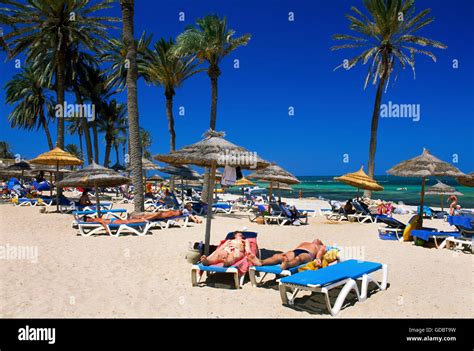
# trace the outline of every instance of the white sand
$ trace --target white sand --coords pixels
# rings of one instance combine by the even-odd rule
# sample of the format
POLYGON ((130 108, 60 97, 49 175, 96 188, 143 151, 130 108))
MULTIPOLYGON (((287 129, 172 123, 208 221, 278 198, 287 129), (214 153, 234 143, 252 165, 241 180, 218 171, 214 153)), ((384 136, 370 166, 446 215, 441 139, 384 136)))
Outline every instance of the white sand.
MULTIPOLYGON (((312 299, 302 298, 295 309, 282 306, 276 283, 259 289, 247 282, 241 290, 230 289, 231 280, 224 277, 212 280, 219 286, 191 287, 190 265, 185 259, 188 243, 203 240, 205 224, 182 229, 156 230, 144 237, 124 236, 117 238, 107 236, 81 237, 71 228, 72 216, 56 214, 39 214, 39 208, 16 208, 10 205, 0 205, 0 247, 32 246, 38 249, 38 263, 33 263, 26 260, 0 259, 0 317, 268 317, 328 317, 322 295, 313 295, 312 299)), ((258 233, 258 243, 261 249, 274 250, 291 250, 299 243, 319 237, 327 244, 335 244, 363 255, 362 259, 389 264, 389 287, 387 291, 375 292, 365 303, 353 302, 339 313, 339 317, 473 317, 473 259, 471 254, 418 247, 408 243, 379 240, 377 232, 378 224, 366 224, 350 223, 328 224, 323 217, 311 218, 309 226, 293 226, 259 225, 250 223, 245 215, 216 215, 212 227, 212 242, 217 243, 227 232, 245 227, 258 233)), ((452 231, 449 225, 441 220, 426 220, 425 225, 452 231)), ((298 206, 308 208, 327 207, 322 202, 306 200, 298 206)), ((395 216, 406 222, 409 216, 395 216)))

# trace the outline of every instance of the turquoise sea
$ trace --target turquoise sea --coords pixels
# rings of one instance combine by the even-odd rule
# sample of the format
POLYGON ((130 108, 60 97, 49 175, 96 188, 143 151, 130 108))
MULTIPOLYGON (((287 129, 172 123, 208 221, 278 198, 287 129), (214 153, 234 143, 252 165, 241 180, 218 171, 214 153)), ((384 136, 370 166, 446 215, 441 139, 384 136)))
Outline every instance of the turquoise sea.
MULTIPOLYGON (((298 193, 301 189, 304 198, 310 197, 327 199, 344 201, 357 195, 357 189, 334 180, 332 176, 302 176, 297 178, 302 182, 300 184, 292 186, 293 191, 282 191, 282 196, 291 198, 298 197, 298 193)), ((383 191, 373 193, 372 198, 377 199, 388 200, 397 202, 402 201, 408 205, 418 205, 420 200, 421 178, 406 178, 390 176, 376 176, 375 179, 384 187, 383 191)), ((474 208, 474 188, 466 187, 459 185, 454 178, 433 178, 427 178, 426 186, 428 187, 436 184, 438 179, 444 183, 456 188, 456 190, 464 194, 463 196, 458 196, 458 203, 464 208, 474 208)), ((440 196, 425 196, 425 203, 430 206, 440 207, 440 196)), ((449 207, 446 196, 443 196, 444 207, 449 207)))

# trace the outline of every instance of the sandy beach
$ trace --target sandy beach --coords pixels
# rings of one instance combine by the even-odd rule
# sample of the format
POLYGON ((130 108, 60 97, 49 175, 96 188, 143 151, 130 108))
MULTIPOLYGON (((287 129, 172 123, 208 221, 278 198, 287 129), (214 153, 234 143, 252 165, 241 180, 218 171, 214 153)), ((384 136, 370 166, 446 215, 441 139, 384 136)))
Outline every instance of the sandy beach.
MULTIPOLYGON (((143 237, 131 236, 112 237, 105 235, 83 238, 71 227, 72 215, 41 214, 38 207, 17 207, 4 203, 0 208, 0 246, 5 247, 37 247, 37 260, 2 259, 0 266, 0 317, 8 318, 79 317, 196 317, 326 318, 331 316, 325 308, 323 295, 302 294, 294 308, 282 306, 276 282, 266 284, 262 287, 253 287, 247 279, 241 290, 231 289, 232 280, 228 277, 216 277, 199 287, 191 287, 191 265, 185 259, 189 242, 203 241, 205 223, 184 228, 158 229, 143 237)), ((341 247, 347 256, 354 255, 365 260, 386 263, 389 267, 389 288, 385 291, 376 291, 363 303, 357 302, 353 295, 337 318, 365 318, 370 317, 411 318, 473 317, 473 255, 442 249, 418 247, 410 243, 379 240, 377 229, 382 224, 330 223, 322 216, 311 217, 308 226, 259 225, 250 223, 245 213, 229 215, 216 214, 212 224, 212 243, 218 243, 229 231, 246 228, 258 232, 258 244, 264 256, 273 251, 292 249, 301 242, 320 238, 324 243, 341 247)), ((290 200, 298 206, 313 210, 326 205, 319 200, 290 200)), ((443 230, 453 230, 444 220, 426 220, 425 225, 443 230)), ((410 216, 394 216, 405 223, 410 216)), ((115 205, 131 210, 131 205, 115 205)))

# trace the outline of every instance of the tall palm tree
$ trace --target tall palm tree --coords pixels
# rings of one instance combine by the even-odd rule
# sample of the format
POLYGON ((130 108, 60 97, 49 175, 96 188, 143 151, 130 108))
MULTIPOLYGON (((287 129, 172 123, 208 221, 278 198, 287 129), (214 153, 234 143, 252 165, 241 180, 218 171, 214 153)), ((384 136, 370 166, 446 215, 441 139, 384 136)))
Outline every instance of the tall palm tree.
POLYGON ((207 71, 211 81, 211 97, 210 128, 216 130, 217 103, 218 95, 218 78, 221 73, 219 66, 222 59, 241 46, 247 45, 251 37, 249 33, 240 37, 234 38, 235 31, 228 28, 226 18, 221 19, 216 15, 209 15, 196 21, 197 27, 189 27, 177 37, 177 47, 176 52, 179 54, 195 54, 201 62, 206 60, 209 65, 207 71))
MULTIPOLYGON (((51 50, 54 54, 54 60, 51 64, 55 69, 55 86, 58 106, 64 106, 65 99, 66 79, 65 74, 68 48, 72 45, 81 45, 93 52, 101 48, 108 37, 107 29, 112 28, 106 24, 118 20, 114 18, 101 16, 96 18, 94 14, 98 11, 110 8, 113 0, 105 0, 91 6, 89 0, 78 1, 74 0, 41 0, 29 1, 25 4, 12 0, 0 0, 0 3, 8 5, 0 10, 0 20, 11 26, 12 31, 4 35, 4 39, 10 48, 10 57, 14 57, 27 49, 27 61, 33 61, 42 53, 47 50, 51 50)), ((57 125, 57 146, 64 148, 64 118, 58 118, 57 125)))
POLYGON ((1 141, 0 142, 0 158, 11 159, 15 158, 14 157, 14 156, 8 143, 9 142, 1 141))
POLYGON ((152 145, 153 141, 151 133, 143 128, 140 128, 140 142, 141 140, 143 155, 142 153, 143 158, 147 159, 151 159, 152 157, 151 153, 149 149, 152 145))
MULTIPOLYGON (((427 17, 432 9, 426 9, 418 13, 415 12, 415 0, 364 0, 364 3, 368 16, 355 7, 351 7, 353 14, 346 16, 350 23, 350 29, 357 32, 357 36, 338 34, 333 36, 333 40, 344 40, 348 42, 344 45, 332 46, 332 50, 359 48, 364 51, 351 59, 343 66, 347 69, 351 69, 358 63, 366 64, 370 61, 367 75, 365 81, 365 89, 371 79, 373 85, 378 84, 372 116, 368 166, 368 175, 373 177, 375 169, 375 159, 380 108, 384 87, 386 91, 391 76, 397 66, 403 69, 407 66, 411 67, 415 78, 415 54, 420 54, 428 56, 436 63, 436 57, 432 52, 421 49, 417 46, 444 49, 448 47, 437 41, 413 34, 434 21, 433 17, 427 17)), ((371 196, 370 192, 366 192, 366 196, 371 196)))
POLYGON ((134 207, 136 212, 144 212, 144 188, 142 176, 142 149, 140 141, 139 116, 138 108, 137 85, 138 73, 136 44, 134 38, 134 0, 120 0, 123 23, 123 39, 126 45, 127 51, 126 59, 128 64, 127 75, 126 79, 127 87, 128 114, 129 132, 129 138, 130 160, 132 172, 132 182, 135 188, 134 207))
POLYGON ((163 37, 154 44, 154 49, 150 54, 144 70, 145 78, 155 84, 160 84, 164 89, 164 93, 166 100, 166 111, 168 122, 170 137, 170 151, 175 151, 176 135, 174 127, 173 100, 176 88, 180 87, 185 80, 197 73, 203 71, 203 69, 197 69, 198 64, 196 61, 196 56, 186 55, 178 55, 173 52, 175 45, 173 39, 167 41, 163 37))
POLYGON ((109 167, 110 155, 111 149, 114 143, 114 139, 126 131, 126 126, 127 122, 126 115, 127 110, 125 104, 120 104, 115 100, 111 100, 110 102, 104 103, 103 109, 101 112, 101 117, 98 121, 98 127, 99 131, 105 134, 106 148, 104 160, 104 167, 109 167))
MULTIPOLYGON (((124 159, 125 155, 126 151, 125 151, 127 139, 127 132, 126 125, 123 132, 121 131, 114 135, 114 138, 112 143, 115 150, 116 156, 116 162, 117 164, 121 164, 120 160, 119 151, 120 146, 122 146, 123 153, 124 159)), ((124 165, 126 164, 125 160, 124 161, 124 165)))
POLYGON ((47 83, 31 66, 26 66, 6 84, 6 102, 10 104, 17 104, 9 115, 8 119, 12 128, 18 127, 29 130, 43 128, 46 136, 49 148, 53 150, 53 144, 49 130, 49 119, 48 115, 54 116, 53 111, 53 104, 52 99, 45 93, 48 88, 47 83))

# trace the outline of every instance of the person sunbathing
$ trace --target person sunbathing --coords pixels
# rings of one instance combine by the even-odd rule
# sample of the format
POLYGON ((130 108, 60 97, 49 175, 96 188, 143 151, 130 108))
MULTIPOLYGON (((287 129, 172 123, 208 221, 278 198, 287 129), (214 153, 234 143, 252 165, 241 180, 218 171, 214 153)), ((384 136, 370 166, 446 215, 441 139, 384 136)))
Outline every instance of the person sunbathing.
POLYGON ((79 200, 79 204, 82 206, 88 206, 92 205, 92 203, 90 199, 88 194, 88 190, 84 190, 79 200))
POLYGON ((302 242, 293 250, 286 252, 287 253, 276 254, 271 257, 264 260, 260 260, 254 255, 250 253, 248 256, 249 261, 256 266, 263 266, 280 264, 281 269, 291 268, 308 262, 315 261, 316 265, 320 267, 322 266, 322 259, 327 250, 325 246, 320 239, 316 239, 312 242, 302 242))
POLYGON ((246 255, 251 254, 250 242, 246 240, 244 235, 240 232, 235 232, 232 239, 227 240, 214 251, 211 255, 207 256, 203 255, 200 260, 202 264, 206 266, 211 265, 222 263, 225 267, 231 266, 235 263, 242 259, 246 255))
POLYGON ((192 212, 193 208, 192 203, 187 202, 183 210, 183 214, 188 216, 189 220, 193 222, 198 224, 202 223, 202 221, 200 217, 196 215, 193 215, 192 212))

